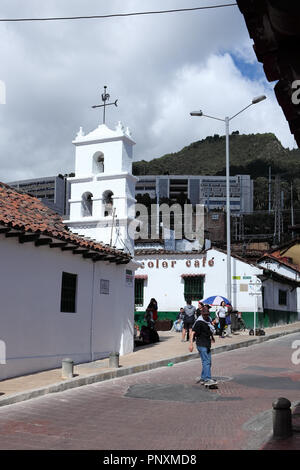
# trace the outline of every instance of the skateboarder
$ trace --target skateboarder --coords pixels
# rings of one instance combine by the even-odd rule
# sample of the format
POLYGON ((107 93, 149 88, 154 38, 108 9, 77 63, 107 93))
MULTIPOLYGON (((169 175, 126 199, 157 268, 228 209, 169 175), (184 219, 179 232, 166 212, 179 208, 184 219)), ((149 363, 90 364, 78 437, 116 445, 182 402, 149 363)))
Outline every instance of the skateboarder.
POLYGON ((202 315, 200 315, 196 321, 193 326, 191 335, 190 340, 189 351, 192 352, 193 348, 194 336, 196 340, 196 344, 202 363, 202 371, 201 375, 200 384, 207 386, 216 386, 217 382, 211 378, 211 342, 215 342, 214 336, 215 330, 211 322, 209 315, 209 310, 206 308, 202 308, 202 315))

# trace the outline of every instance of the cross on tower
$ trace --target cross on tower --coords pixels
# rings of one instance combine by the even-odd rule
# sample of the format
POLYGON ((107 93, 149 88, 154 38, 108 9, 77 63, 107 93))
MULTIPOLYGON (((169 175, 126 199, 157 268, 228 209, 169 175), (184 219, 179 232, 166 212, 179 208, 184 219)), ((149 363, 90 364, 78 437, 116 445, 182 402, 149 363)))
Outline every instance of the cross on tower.
POLYGON ((113 105, 117 106, 117 101, 119 100, 114 100, 116 101, 112 103, 108 103, 106 102, 110 99, 110 95, 106 92, 107 86, 104 86, 104 93, 102 93, 101 97, 104 104, 100 105, 93 105, 92 108, 104 107, 103 108, 103 124, 105 124, 105 116, 106 106, 113 105))

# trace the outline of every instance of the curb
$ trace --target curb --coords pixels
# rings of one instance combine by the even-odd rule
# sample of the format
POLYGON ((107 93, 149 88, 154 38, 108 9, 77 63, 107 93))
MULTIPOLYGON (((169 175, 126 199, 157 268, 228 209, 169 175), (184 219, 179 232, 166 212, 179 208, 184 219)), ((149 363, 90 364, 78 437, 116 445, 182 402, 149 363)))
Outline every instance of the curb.
MULTIPOLYGON (((199 359, 199 354, 198 353, 190 353, 156 361, 117 369, 110 371, 94 374, 84 377, 65 380, 52 385, 18 393, 5 398, 0 398, 0 407, 25 401, 53 393, 57 393, 79 387, 126 376, 167 366, 171 363, 175 364, 195 359, 199 359)), ((212 354, 217 354, 242 348, 257 344, 291 334, 300 333, 300 328, 296 330, 284 332, 274 333, 268 336, 255 337, 243 342, 235 344, 221 346, 211 350, 212 354)))

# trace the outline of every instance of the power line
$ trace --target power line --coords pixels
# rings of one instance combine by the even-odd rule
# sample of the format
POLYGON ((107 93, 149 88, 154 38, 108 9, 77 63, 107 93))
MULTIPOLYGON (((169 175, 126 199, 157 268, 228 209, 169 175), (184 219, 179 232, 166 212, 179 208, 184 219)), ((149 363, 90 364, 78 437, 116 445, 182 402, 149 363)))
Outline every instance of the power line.
POLYGON ((232 3, 228 4, 224 4, 208 6, 190 8, 174 9, 169 10, 149 11, 142 12, 122 13, 103 15, 79 16, 57 17, 26 18, 0 18, 0 22, 24 22, 47 21, 73 20, 92 19, 105 19, 119 17, 125 17, 146 15, 163 14, 172 13, 187 12, 200 10, 221 8, 226 7, 232 6, 236 6, 236 3, 232 3))

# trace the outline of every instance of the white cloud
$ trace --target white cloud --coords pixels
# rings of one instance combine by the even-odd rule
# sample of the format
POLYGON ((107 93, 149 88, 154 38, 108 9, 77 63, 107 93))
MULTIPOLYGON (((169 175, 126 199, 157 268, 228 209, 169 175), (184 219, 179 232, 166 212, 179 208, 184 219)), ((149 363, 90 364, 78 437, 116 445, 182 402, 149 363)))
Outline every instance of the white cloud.
POLYGON ((248 105, 255 96, 266 94, 267 100, 252 106, 230 121, 230 131, 237 130, 242 134, 271 132, 275 133, 285 147, 293 147, 294 143, 293 137, 290 133, 287 123, 269 85, 262 81, 252 81, 243 76, 234 64, 229 54, 210 56, 207 61, 199 66, 184 67, 177 73, 169 87, 161 92, 158 100, 161 111, 159 116, 152 126, 152 140, 155 145, 154 151, 155 156, 159 156, 158 152, 167 153, 177 151, 187 144, 214 134, 225 134, 225 123, 204 117, 191 117, 189 113, 194 110, 201 110, 205 114, 223 119, 227 116, 231 117, 248 105))
MULTIPOLYGON (((263 92, 268 95, 268 100, 248 110, 232 123, 232 130, 238 129, 242 132, 274 132, 285 146, 293 146, 293 140, 284 116, 274 96, 272 85, 261 79, 249 80, 236 67, 229 54, 233 53, 242 62, 256 65, 251 41, 242 16, 237 7, 195 12, 100 20, 57 22, 0 24, 0 60, 1 66, 0 77, 6 84, 6 105, 0 107, 0 157, 1 167, 0 180, 7 181, 19 178, 44 176, 74 171, 74 150, 71 142, 81 125, 86 132, 94 129, 101 120, 101 111, 90 108, 99 102, 103 85, 107 85, 112 100, 118 99, 118 108, 110 106, 107 117, 107 124, 113 127, 118 120, 130 127, 137 144, 135 148, 135 159, 150 159, 178 150, 193 141, 215 133, 222 134, 222 123, 188 116, 191 110, 201 106, 209 113, 222 116, 226 113, 234 113, 250 101, 252 97, 263 92)), ((162 7, 161 0, 112 0, 108 2, 72 0, 55 0, 44 2, 37 0, 3 0, 0 7, 0 17, 87 15, 178 8, 199 7, 199 0, 165 0, 162 7)))

